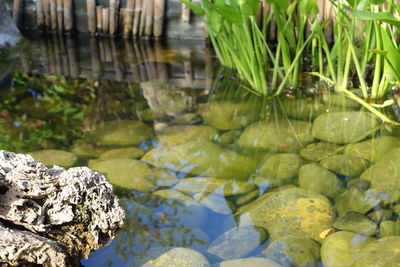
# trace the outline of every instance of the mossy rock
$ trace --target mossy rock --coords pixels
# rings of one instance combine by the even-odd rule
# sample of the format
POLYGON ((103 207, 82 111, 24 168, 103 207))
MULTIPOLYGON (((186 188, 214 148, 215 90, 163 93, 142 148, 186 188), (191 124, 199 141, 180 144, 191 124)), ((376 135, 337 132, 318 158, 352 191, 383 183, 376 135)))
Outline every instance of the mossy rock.
POLYGON ((338 144, 346 144, 358 142, 375 133, 378 129, 380 124, 377 118, 375 118, 372 114, 365 112, 350 111, 344 112, 335 112, 323 114, 316 118, 313 124, 312 131, 313 136, 318 139, 331 143, 338 144))
POLYGON ((151 169, 150 173, 147 176, 148 181, 153 184, 162 187, 169 187, 174 185, 178 183, 179 181, 178 177, 176 176, 174 172, 171 171, 166 168, 160 168, 156 167, 156 168, 151 169))
POLYGON ((377 224, 373 221, 367 216, 363 214, 356 212, 350 211, 336 219, 333 224, 333 226, 337 229, 347 231, 354 232, 358 234, 368 235, 370 236, 375 235, 375 234, 377 230, 377 224))
POLYGON ((346 155, 350 155, 352 156, 366 159, 372 162, 376 162, 384 155, 390 151, 400 146, 400 139, 395 137, 389 136, 384 136, 377 138, 368 140, 358 143, 351 144, 346 146, 345 153, 346 155))
POLYGON ((259 257, 249 257, 251 258, 234 259, 236 260, 223 261, 212 266, 215 267, 241 267, 245 266, 252 267, 282 267, 281 265, 268 259, 259 257))
POLYGON ((293 121, 280 120, 278 121, 274 121, 268 122, 264 121, 253 124, 247 127, 239 138, 238 143, 239 146, 270 151, 291 152, 297 152, 314 140, 311 134, 311 123, 300 121, 293 121))
POLYGON ((379 230, 379 236, 382 238, 392 236, 400 236, 400 220, 395 221, 389 220, 388 220, 380 223, 379 230))
POLYGON ((234 205, 230 201, 225 199, 225 197, 219 195, 211 194, 197 193, 193 195, 193 198, 197 201, 202 205, 206 207, 212 211, 219 214, 225 215, 229 215, 235 212, 236 209, 234 205))
POLYGON ((392 219, 394 214, 392 210, 388 209, 378 209, 368 214, 368 217, 372 219, 374 222, 379 223, 384 222, 382 221, 390 220, 392 219))
POLYGON ((261 227, 267 229, 272 239, 275 239, 284 236, 290 235, 307 238, 312 238, 316 240, 321 240, 320 235, 322 232, 332 227, 333 211, 330 201, 324 196, 315 192, 298 188, 291 188, 284 190, 265 194, 252 203, 240 209, 240 222, 243 224, 249 224, 261 227))
POLYGON ((229 145, 235 142, 240 136, 242 132, 238 130, 231 130, 233 131, 229 131, 222 134, 219 139, 219 143, 221 143, 223 145, 229 145))
POLYGON ((152 137, 153 131, 149 126, 139 121, 131 120, 118 120, 116 121, 110 121, 99 124, 95 126, 95 129, 87 133, 87 134, 91 139, 94 143, 105 146, 134 146, 138 145, 144 141, 148 140, 152 137))
POLYGON ((120 158, 126 158, 137 159, 143 156, 144 155, 144 151, 142 149, 134 147, 130 147, 132 148, 123 148, 111 149, 106 151, 100 155, 99 160, 106 160, 120 158))
POLYGON ((77 162, 78 161, 78 157, 74 154, 66 151, 60 150, 55 150, 49 149, 51 150, 41 150, 27 153, 30 155, 36 160, 48 167, 51 167, 55 165, 67 168, 73 167, 77 162))
POLYGON ((207 104, 203 110, 201 111, 201 115, 205 124, 213 126, 218 129, 223 130, 230 130, 243 128, 252 123, 259 120, 259 110, 260 104, 253 102, 240 102, 238 103, 223 101, 219 102, 214 102, 207 104))
POLYGON ((314 240, 309 238, 305 238, 292 236, 285 236, 277 239, 270 243, 267 249, 263 252, 265 257, 284 266, 305 266, 309 267, 314 266, 316 267, 319 266, 320 260, 320 245, 314 240))
POLYGON ((355 157, 348 155, 334 155, 322 160, 320 163, 322 166, 338 174, 346 176, 358 176, 369 167, 369 161, 364 159, 355 157))
POLYGON ((84 141, 76 141, 70 148, 70 152, 71 152, 76 155, 83 158, 97 158, 103 153, 107 150, 107 148, 94 146, 94 145, 84 141))
POLYGON ((332 108, 332 106, 337 107, 341 107, 345 109, 352 109, 359 108, 361 105, 357 102, 356 101, 351 99, 345 95, 344 94, 336 93, 332 93, 334 94, 329 94, 326 100, 327 104, 332 108))
POLYGON ((253 201, 258 198, 260 193, 258 188, 246 194, 242 195, 235 199, 235 204, 238 206, 242 206, 247 204, 253 201))
POLYGON ((137 160, 125 158, 115 159, 100 161, 96 161, 90 164, 90 168, 97 172, 104 173, 107 179, 110 183, 124 188, 131 189, 135 189, 140 191, 147 192, 153 191, 156 187, 155 185, 150 183, 147 178, 151 171, 150 167, 141 162, 137 160))
POLYGON ((312 121, 313 120, 320 115, 329 111, 329 107, 318 98, 294 99, 290 99, 286 98, 282 102, 282 106, 284 111, 287 115, 290 118, 308 121, 312 121))
POLYGON ((361 253, 366 246, 375 240, 375 239, 367 236, 345 231, 341 231, 332 234, 327 237, 323 242, 321 248, 321 257, 323 265, 326 267, 353 266, 351 264, 358 259, 361 255, 361 253))
POLYGON ((316 161, 318 162, 324 159, 339 153, 342 149, 342 147, 338 145, 327 143, 322 142, 318 142, 318 143, 311 144, 304 148, 300 151, 300 155, 305 159, 311 161, 316 161))
POLYGON ((273 154, 267 155, 260 167, 257 170, 255 175, 258 177, 263 178, 273 187, 285 184, 298 175, 299 170, 303 162, 303 161, 298 154, 281 153, 283 154, 273 154))
POLYGON ((308 164, 302 166, 299 171, 299 175, 298 182, 300 188, 307 189, 325 195, 329 197, 335 197, 340 191, 343 187, 343 183, 335 174, 324 168, 316 164, 308 164))
POLYGON ((45 98, 27 97, 29 98, 25 98, 19 102, 16 108, 27 114, 29 118, 46 119, 48 119, 53 116, 54 112, 50 112, 55 106, 55 104, 53 104, 48 101, 47 102, 45 98))
POLYGON ((398 267, 400 262, 400 255, 399 251, 400 245, 400 236, 390 236, 374 241, 367 245, 361 253, 360 258, 352 265, 355 267, 363 267, 367 266, 382 267, 398 267))
POLYGON ((148 152, 142 159, 142 160, 159 167, 166 167, 174 170, 180 172, 209 177, 215 177, 227 179, 232 179, 247 180, 256 167, 257 162, 253 159, 239 154, 214 143, 205 141, 196 141, 194 142, 190 142, 164 150, 163 148, 155 149, 148 152))
POLYGON ((209 267, 211 266, 206 257, 200 253, 192 249, 180 247, 174 248, 159 256, 156 260, 150 260, 141 267, 150 267, 179 266, 202 267, 209 267))
POLYGON ((186 126, 180 125, 172 126, 164 128, 161 131, 157 132, 157 135, 160 143, 167 146, 174 146, 185 143, 193 141, 212 141, 218 138, 218 131, 213 127, 205 125, 190 125, 186 126))
POLYGON ((356 188, 349 188, 335 198, 335 208, 338 212, 340 217, 350 211, 358 212, 364 214, 370 210, 376 205, 380 203, 380 200, 373 195, 371 196, 368 191, 361 191, 356 188))

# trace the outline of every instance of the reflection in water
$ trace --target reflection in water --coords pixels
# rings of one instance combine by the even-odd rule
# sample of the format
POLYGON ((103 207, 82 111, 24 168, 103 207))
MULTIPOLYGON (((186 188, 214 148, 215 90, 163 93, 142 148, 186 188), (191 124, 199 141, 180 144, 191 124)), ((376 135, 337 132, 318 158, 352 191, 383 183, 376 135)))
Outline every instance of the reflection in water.
POLYGON ((398 254, 393 248, 399 247, 400 177, 400 129, 380 122, 356 103, 339 95, 330 95, 324 91, 311 97, 302 94, 265 99, 241 91, 234 80, 224 79, 208 89, 210 65, 196 64, 196 53, 206 54, 192 49, 182 52, 178 49, 157 49, 158 44, 126 43, 91 39, 91 52, 55 37, 40 44, 43 50, 34 49, 20 58, 26 72, 14 74, 14 85, 7 91, 2 92, 3 99, 0 105, 0 148, 22 152, 34 152, 34 156, 62 166, 86 165, 108 176, 128 213, 125 226, 118 238, 108 247, 95 253, 82 263, 88 266, 138 266, 163 254, 174 247, 187 247, 203 254, 210 263, 237 264, 245 262, 250 266, 258 262, 272 266, 306 265, 316 266, 322 262, 330 267, 352 262, 357 266, 374 263, 369 251, 377 251, 389 264, 398 254), (46 74, 61 74, 72 78, 46 74))

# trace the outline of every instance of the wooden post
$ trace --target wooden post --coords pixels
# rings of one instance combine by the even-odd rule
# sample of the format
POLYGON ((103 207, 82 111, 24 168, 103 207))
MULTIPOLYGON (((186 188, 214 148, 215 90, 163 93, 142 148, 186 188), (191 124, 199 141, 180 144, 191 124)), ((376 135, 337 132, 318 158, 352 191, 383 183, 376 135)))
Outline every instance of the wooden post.
POLYGON ((132 80, 135 82, 139 82, 140 80, 140 75, 138 66, 136 56, 133 50, 132 44, 127 40, 126 39, 124 43, 127 56, 128 63, 130 67, 132 75, 132 80))
POLYGON ((111 46, 112 56, 114 68, 116 79, 118 81, 123 81, 124 75, 123 76, 123 71, 121 67, 121 64, 120 59, 121 59, 119 51, 117 48, 116 42, 115 39, 111 39, 111 46))
POLYGON ((103 7, 101 5, 97 5, 99 6, 96 6, 96 27, 97 33, 103 33, 103 7))
POLYGON ((62 32, 64 29, 64 25, 63 27, 64 21, 63 15, 64 11, 63 4, 63 0, 57 0, 56 5, 58 6, 56 7, 57 13, 57 24, 58 28, 57 28, 59 32, 62 32))
POLYGON ((148 5, 146 4, 148 0, 144 0, 142 1, 141 14, 140 19, 139 30, 138 32, 139 36, 143 36, 145 29, 146 18, 147 10, 148 5))
POLYGON ((193 85, 193 70, 192 59, 192 55, 191 51, 188 50, 184 50, 183 53, 182 53, 185 58, 189 58, 189 59, 184 61, 184 74, 187 86, 190 87, 193 85))
POLYGON ((39 30, 43 30, 44 28, 45 23, 43 7, 43 0, 37 0, 36 5, 36 10, 37 26, 39 30))
POLYGON ((87 10, 88 26, 88 30, 90 34, 95 34, 96 30, 96 0, 87 0, 87 10))
POLYGON ((135 3, 134 16, 133 20, 133 24, 132 33, 133 37, 135 37, 137 36, 139 32, 139 28, 141 12, 142 2, 144 0, 136 0, 135 3))
POLYGON ((102 23, 103 29, 103 33, 105 34, 109 34, 109 19, 110 17, 109 12, 109 8, 103 8, 102 13, 103 22, 102 23))
POLYGON ((325 30, 325 35, 327 39, 328 44, 332 44, 334 41, 334 35, 333 30, 334 32, 334 27, 333 10, 333 6, 330 1, 326 1, 324 5, 324 11, 323 9, 324 15, 324 21, 329 21, 329 23, 325 30))
POLYGON ((64 5, 64 27, 66 31, 71 31, 73 28, 73 4, 72 0, 64 0, 63 7, 64 5))
POLYGON ((109 25, 110 35, 114 36, 116 34, 118 26, 118 15, 119 1, 117 0, 110 0, 109 4, 110 12, 109 25))
POLYGON ((133 23, 133 19, 135 7, 135 0, 127 0, 127 4, 125 14, 124 24, 123 33, 124 37, 129 37, 132 33, 133 23))
MULTIPOLYGON (((189 23, 190 19, 191 12, 189 7, 183 4, 182 5, 182 10, 181 19, 183 23, 189 23)), ((192 0, 188 0, 190 1, 192 0)))
POLYGON ((70 35, 67 35, 66 38, 66 46, 68 55, 68 59, 70 68, 70 74, 72 78, 77 78, 79 75, 79 65, 77 61, 77 55, 74 42, 73 41, 70 35))
POLYGON ((23 4, 23 0, 13 0, 13 18, 16 24, 19 25, 20 18, 22 14, 23 4))
POLYGON ((206 93, 208 94, 210 91, 212 87, 214 76, 214 64, 212 56, 212 52, 210 47, 206 47, 205 50, 205 77, 206 93))
POLYGON ((90 39, 91 58, 92 70, 92 78, 95 79, 99 79, 101 74, 101 64, 99 56, 99 49, 97 45, 97 43, 98 43, 96 38, 92 36, 90 39))
POLYGON ((59 39, 60 49, 61 56, 63 69, 63 75, 70 77, 70 67, 68 55, 65 43, 65 40, 64 35, 58 35, 59 39))
POLYGON ((146 20, 144 33, 146 37, 151 37, 151 36, 153 32, 153 23, 154 5, 154 0, 146 0, 148 7, 147 5, 146 14, 146 20))
POLYGON ((45 22, 45 26, 46 30, 52 29, 51 28, 51 24, 50 7, 50 0, 43 0, 43 10, 45 22))
POLYGON ((161 43, 158 41, 156 41, 155 46, 155 55, 157 67, 158 79, 163 80, 167 80, 169 76, 168 73, 168 68, 167 63, 163 62, 162 61, 162 57, 163 51, 161 43))
POLYGON ((155 0, 154 7, 154 24, 153 33, 154 37, 158 38, 162 36, 163 30, 164 19, 165 7, 165 0, 155 0))
POLYGON ((57 31, 58 27, 57 26, 57 4, 55 0, 50 0, 50 7, 51 25, 51 30, 53 31, 57 31))
POLYGON ((143 57, 140 47, 141 46, 140 42, 134 42, 133 44, 135 53, 137 60, 139 68, 139 73, 140 81, 142 82, 147 80, 147 75, 143 57))

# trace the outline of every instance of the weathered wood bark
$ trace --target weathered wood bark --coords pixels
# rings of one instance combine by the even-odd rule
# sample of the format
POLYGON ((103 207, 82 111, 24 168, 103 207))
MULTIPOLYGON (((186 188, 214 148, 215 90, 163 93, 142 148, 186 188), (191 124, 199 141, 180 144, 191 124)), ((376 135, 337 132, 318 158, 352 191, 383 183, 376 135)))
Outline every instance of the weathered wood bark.
POLYGON ((55 166, 49 169, 29 156, 0 150, 0 222, 4 222, 0 226, 0 263, 5 263, 12 266, 40 264, 44 266, 79 266, 80 258, 87 258, 91 252, 109 244, 123 224, 124 212, 120 206, 117 198, 112 192, 112 187, 103 176, 85 167, 73 168, 68 170, 55 166))

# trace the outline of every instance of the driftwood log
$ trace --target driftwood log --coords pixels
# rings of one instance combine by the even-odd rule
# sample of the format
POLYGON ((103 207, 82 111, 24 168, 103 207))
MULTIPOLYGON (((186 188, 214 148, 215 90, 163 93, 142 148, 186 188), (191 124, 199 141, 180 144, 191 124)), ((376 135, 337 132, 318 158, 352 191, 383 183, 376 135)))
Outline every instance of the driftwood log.
POLYGON ((123 224, 124 212, 105 177, 85 167, 72 168, 68 170, 55 166, 49 169, 29 156, 0 150, 0 266, 79 266, 80 258, 87 258, 92 251, 99 249, 110 243, 123 224))

